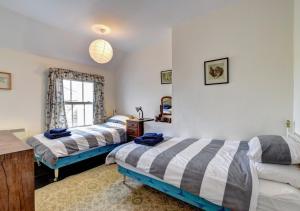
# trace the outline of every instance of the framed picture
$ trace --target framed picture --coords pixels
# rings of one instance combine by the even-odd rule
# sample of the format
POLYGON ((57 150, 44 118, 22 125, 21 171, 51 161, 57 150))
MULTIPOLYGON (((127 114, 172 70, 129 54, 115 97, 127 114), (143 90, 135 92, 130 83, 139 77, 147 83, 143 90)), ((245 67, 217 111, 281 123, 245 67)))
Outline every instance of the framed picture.
POLYGON ((165 71, 161 71, 161 84, 172 84, 172 70, 167 70, 165 71))
POLYGON ((11 73, 1 72, 0 73, 0 89, 7 90, 11 90, 12 86, 11 77, 11 73))
POLYGON ((205 85, 225 84, 229 83, 229 58, 222 58, 220 59, 219 59, 207 61, 204 62, 204 75, 205 85))

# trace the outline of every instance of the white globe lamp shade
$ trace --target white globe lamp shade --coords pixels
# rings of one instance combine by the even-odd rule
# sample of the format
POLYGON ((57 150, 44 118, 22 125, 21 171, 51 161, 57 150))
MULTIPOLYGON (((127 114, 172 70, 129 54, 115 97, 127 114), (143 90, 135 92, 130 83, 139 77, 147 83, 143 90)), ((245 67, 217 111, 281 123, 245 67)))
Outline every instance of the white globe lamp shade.
POLYGON ((89 53, 92 59, 96 62, 102 64, 108 63, 112 58, 113 56, 113 50, 109 42, 106 41, 101 39, 97 39, 90 44, 89 49, 89 53))

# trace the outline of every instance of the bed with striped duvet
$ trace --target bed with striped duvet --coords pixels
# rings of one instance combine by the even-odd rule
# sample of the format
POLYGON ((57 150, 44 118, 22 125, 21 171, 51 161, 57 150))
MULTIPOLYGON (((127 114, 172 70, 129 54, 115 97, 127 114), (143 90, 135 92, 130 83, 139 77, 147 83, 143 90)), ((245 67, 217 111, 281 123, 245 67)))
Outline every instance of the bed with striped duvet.
POLYGON ((109 164, 113 163, 126 164, 140 172, 150 175, 157 179, 200 197, 220 206, 234 210, 246 211, 247 210, 256 210, 257 199, 258 195, 258 180, 255 168, 253 164, 249 159, 247 155, 249 148, 247 141, 236 141, 208 139, 171 138, 153 147, 135 144, 134 141, 116 148, 107 156, 106 163, 109 164))
POLYGON ((45 161, 54 166, 58 159, 64 157, 74 155, 72 154, 83 152, 93 148, 105 146, 113 144, 117 144, 126 142, 126 128, 125 123, 120 122, 108 122, 103 124, 84 127, 69 128, 69 131, 71 131, 72 135, 68 137, 64 137, 56 139, 51 140, 47 138, 42 134, 37 135, 30 138, 27 141, 28 144, 33 147, 36 157, 38 157, 43 161, 45 161))

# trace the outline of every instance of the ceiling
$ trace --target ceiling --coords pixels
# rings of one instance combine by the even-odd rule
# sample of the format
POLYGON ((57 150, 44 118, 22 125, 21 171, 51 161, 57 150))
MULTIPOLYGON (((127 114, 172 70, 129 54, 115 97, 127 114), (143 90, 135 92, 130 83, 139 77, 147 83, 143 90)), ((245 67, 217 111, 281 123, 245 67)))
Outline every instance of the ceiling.
MULTIPOLYGON (((123 52, 129 52, 149 44, 165 36, 172 26, 189 20, 195 17, 205 15, 210 12, 221 8, 241 0, 71 0, 0 0, 0 6, 37 21, 50 26, 59 28, 70 33, 76 33, 76 36, 80 36, 89 41, 99 37, 91 29, 92 24, 104 24, 110 27, 112 32, 108 35, 101 36, 110 42, 114 48, 123 52)), ((84 46, 88 46, 87 42, 84 46)))

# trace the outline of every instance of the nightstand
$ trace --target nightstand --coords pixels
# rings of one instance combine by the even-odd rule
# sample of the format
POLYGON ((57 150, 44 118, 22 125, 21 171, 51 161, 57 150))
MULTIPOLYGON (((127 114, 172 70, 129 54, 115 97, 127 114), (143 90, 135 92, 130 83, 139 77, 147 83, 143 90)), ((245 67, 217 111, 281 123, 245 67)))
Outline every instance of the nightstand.
POLYGON ((127 137, 128 141, 130 141, 135 138, 143 135, 144 133, 144 122, 153 121, 155 120, 150 118, 149 118, 146 118, 142 119, 131 119, 127 120, 126 128, 127 132, 127 137))

